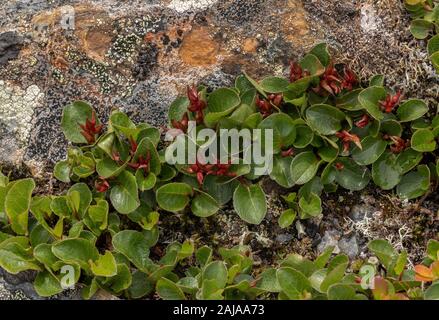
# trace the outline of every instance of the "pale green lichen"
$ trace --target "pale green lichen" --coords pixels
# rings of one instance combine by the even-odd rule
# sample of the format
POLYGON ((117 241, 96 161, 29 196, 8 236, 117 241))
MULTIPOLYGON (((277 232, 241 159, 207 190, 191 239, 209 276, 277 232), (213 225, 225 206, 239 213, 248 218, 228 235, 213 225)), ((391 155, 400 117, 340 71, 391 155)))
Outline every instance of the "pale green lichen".
POLYGON ((18 148, 25 146, 29 137, 30 131, 32 128, 32 119, 35 108, 41 106, 41 102, 44 95, 38 86, 32 85, 25 90, 15 86, 11 86, 0 80, 0 122, 2 125, 2 135, 13 135, 18 144, 18 148))

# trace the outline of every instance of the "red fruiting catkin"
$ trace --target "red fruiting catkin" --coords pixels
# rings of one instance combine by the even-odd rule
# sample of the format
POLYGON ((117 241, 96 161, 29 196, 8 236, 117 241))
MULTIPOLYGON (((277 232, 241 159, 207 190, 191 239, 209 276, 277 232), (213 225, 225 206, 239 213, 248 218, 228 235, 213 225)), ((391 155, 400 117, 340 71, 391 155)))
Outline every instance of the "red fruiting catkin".
POLYGON ((79 125, 82 130, 80 133, 82 134, 89 144, 93 144, 96 140, 95 139, 95 135, 99 134, 101 131, 103 127, 102 125, 97 125, 96 116, 95 111, 92 111, 91 119, 87 118, 85 124, 79 124, 79 125))
POLYGON ((192 86, 187 88, 187 96, 189 100, 190 104, 188 108, 188 111, 196 113, 195 114, 195 119, 198 124, 202 123, 204 119, 203 111, 207 106, 206 102, 202 100, 196 87, 192 86))
POLYGON ((186 133, 188 128, 188 121, 189 123, 188 115, 189 114, 185 113, 180 121, 174 120, 171 121, 173 127, 182 131, 186 133))
POLYGON ((281 151, 281 156, 284 157, 292 156, 294 154, 294 150, 293 148, 289 148, 291 149, 281 151))
POLYGON ((362 145, 361 144, 360 139, 357 135, 349 133, 348 131, 344 130, 336 133, 336 136, 341 139, 343 143, 344 149, 343 151, 345 152, 349 151, 350 146, 350 142, 352 142, 356 144, 359 149, 362 149, 362 145))
POLYGON ((365 127, 369 124, 370 120, 370 117, 366 114, 364 114, 360 120, 356 122, 355 123, 356 126, 360 128, 364 128, 365 127))
POLYGON ((309 76, 309 72, 307 70, 303 70, 301 66, 296 62, 291 62, 290 65, 290 69, 289 78, 290 82, 294 82, 303 78, 304 77, 309 76))
POLYGON ((350 91, 357 85, 358 81, 356 76, 354 72, 348 68, 346 66, 344 69, 344 76, 341 84, 341 88, 346 90, 349 91, 350 91))
POLYGON ((332 63, 325 69, 325 71, 323 74, 320 78, 320 82, 318 87, 317 88, 313 88, 314 92, 318 93, 322 93, 325 91, 332 95, 336 95, 340 93, 342 89, 341 86, 342 80, 340 80, 340 76, 335 68, 332 63))
POLYGON ((344 165, 342 163, 338 162, 334 164, 336 165, 335 166, 338 171, 340 171, 344 169, 344 165))
POLYGON ((104 192, 108 190, 110 186, 107 180, 102 177, 99 177, 95 182, 95 187, 98 192, 104 192))
POLYGON ((197 159, 196 163, 191 165, 186 171, 191 174, 195 174, 200 187, 203 183, 205 176, 210 175, 233 177, 237 174, 229 171, 231 165, 230 163, 226 164, 222 164, 218 162, 217 164, 201 164, 197 159))
POLYGON ((402 98, 402 94, 401 91, 399 91, 394 95, 393 96, 389 94, 384 101, 379 101, 382 110, 387 113, 391 113, 393 110, 399 103, 402 98))

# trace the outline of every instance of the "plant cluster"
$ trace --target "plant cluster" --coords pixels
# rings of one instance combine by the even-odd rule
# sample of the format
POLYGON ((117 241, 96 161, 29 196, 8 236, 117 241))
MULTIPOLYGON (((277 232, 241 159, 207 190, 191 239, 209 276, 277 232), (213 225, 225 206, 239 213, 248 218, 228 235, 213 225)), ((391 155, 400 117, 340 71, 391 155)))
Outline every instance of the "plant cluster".
MULTIPOLYGON (((364 88, 351 70, 334 65, 325 44, 319 44, 300 61, 291 64, 289 78, 267 77, 258 82, 247 75, 239 76, 233 88, 221 88, 209 93, 205 87, 189 88, 186 97, 178 97, 169 108, 169 129, 187 133, 189 121, 194 120, 198 128, 229 129, 274 129, 273 169, 269 176, 257 175, 255 165, 233 163, 170 165, 165 160, 166 149, 161 141, 161 131, 145 123, 135 124, 124 112, 112 111, 105 129, 92 106, 78 100, 64 108, 61 125, 66 138, 73 144, 67 152, 67 159, 56 163, 54 177, 72 186, 62 195, 32 195, 36 184, 31 178, 12 181, 0 174, 0 266, 12 274, 32 269, 38 272, 34 285, 39 295, 50 296, 63 291, 66 265, 73 267, 75 277, 66 284, 82 283, 84 298, 90 298, 99 288, 130 298, 139 298, 156 292, 163 298, 253 298, 260 295, 277 295, 281 298, 362 298, 371 296, 355 287, 353 273, 347 274, 348 258, 342 255, 332 259, 330 250, 314 262, 291 255, 281 263, 279 268, 266 270, 261 274, 252 271, 253 262, 248 248, 219 249, 220 260, 215 259, 211 249, 203 247, 196 251, 192 242, 171 243, 164 252, 157 244, 159 235, 158 222, 162 212, 190 213, 203 218, 210 217, 231 201, 239 216, 248 223, 257 224, 263 220, 267 210, 265 194, 261 186, 265 179, 271 179, 284 188, 297 190, 283 197, 289 207, 280 217, 279 225, 289 227, 296 218, 304 219, 322 214, 321 192, 335 192, 339 186, 355 192, 364 188, 372 181, 383 190, 395 190, 401 198, 412 199, 423 195, 433 188, 439 172, 439 163, 435 158, 439 133, 439 116, 427 119, 428 106, 420 99, 404 100, 400 92, 391 92, 384 87, 384 76, 374 76, 364 88)), ((398 287, 406 261, 385 243, 373 241, 371 249, 379 257, 387 272, 386 279, 381 282, 386 291, 379 297, 394 298, 407 287, 398 287)), ((416 269, 421 281, 437 281, 437 242, 431 242, 428 255, 430 259, 416 269)), ((437 294, 437 286, 432 286, 428 293, 437 294)), ((197 150, 205 141, 195 141, 197 150)))
POLYGON ((428 46, 428 54, 432 62, 435 69, 439 74, 439 33, 438 35, 439 27, 439 2, 436 0, 405 0, 405 6, 413 19, 411 23, 410 30, 413 36, 417 39, 425 39, 429 38, 427 48, 428 46))

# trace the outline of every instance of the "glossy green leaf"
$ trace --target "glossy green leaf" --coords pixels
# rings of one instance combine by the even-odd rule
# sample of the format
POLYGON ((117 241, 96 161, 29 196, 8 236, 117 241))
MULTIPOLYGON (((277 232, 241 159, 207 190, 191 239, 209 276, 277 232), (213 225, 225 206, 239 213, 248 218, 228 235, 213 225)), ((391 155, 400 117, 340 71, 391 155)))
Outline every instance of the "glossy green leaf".
POLYGON ((320 162, 313 152, 307 151, 308 152, 303 152, 294 157, 293 161, 291 163, 291 179, 293 184, 301 185, 306 183, 312 179, 316 174, 320 164, 320 162))
POLYGON ((421 117, 429 111, 428 107, 426 103, 422 100, 415 99, 411 99, 406 101, 399 106, 397 110, 397 115, 400 121, 402 122, 406 122, 415 120, 421 117))
POLYGON ((114 235, 112 241, 113 246, 115 250, 121 253, 125 256, 140 270, 147 273, 152 264, 152 262, 149 257, 149 245, 147 240, 145 236, 140 232, 132 230, 124 230, 114 235))
POLYGON ((379 102, 384 101, 387 95, 386 91, 383 87, 373 86, 363 90, 359 95, 358 99, 363 108, 367 110, 370 115, 377 120, 380 120, 384 118, 384 114, 381 112, 379 102))
POLYGON ((355 147, 352 151, 352 157, 355 162, 360 165, 369 165, 373 163, 382 155, 385 150, 387 146, 387 142, 379 138, 368 136, 361 141, 362 149, 355 147))
POLYGON ((341 122, 345 119, 345 114, 338 109, 329 105, 319 104, 321 105, 314 105, 310 107, 306 110, 306 116, 308 123, 313 130, 323 135, 330 135, 334 134, 342 128, 341 122))
POLYGON ((189 201, 189 197, 193 195, 192 187, 187 184, 183 183, 169 183, 159 188, 156 192, 156 198, 159 205, 162 209, 168 211, 173 212, 177 212, 182 210, 188 205, 189 201))
POLYGON ((417 171, 413 171, 408 173, 403 176, 400 182, 397 186, 397 193, 399 197, 407 199, 413 199, 418 197, 424 194, 428 191, 430 184, 430 171, 427 165, 420 165, 417 167, 417 171))
POLYGON ((32 193, 35 187, 35 183, 33 179, 21 179, 13 182, 6 195, 4 204, 6 213, 10 221, 12 229, 19 235, 23 235, 28 233, 28 211, 29 211, 32 193))
POLYGON ((252 224, 259 224, 264 218, 266 214, 267 208, 265 195, 262 189, 259 185, 253 185, 247 186, 240 184, 236 189, 233 195, 233 204, 235 209, 240 217, 245 221, 252 224))
POLYGON ((135 210, 140 204, 138 196, 138 189, 136 179, 133 174, 127 171, 122 171, 117 177, 115 185, 111 188, 110 199, 113 206, 118 212, 123 214, 127 214, 135 210))

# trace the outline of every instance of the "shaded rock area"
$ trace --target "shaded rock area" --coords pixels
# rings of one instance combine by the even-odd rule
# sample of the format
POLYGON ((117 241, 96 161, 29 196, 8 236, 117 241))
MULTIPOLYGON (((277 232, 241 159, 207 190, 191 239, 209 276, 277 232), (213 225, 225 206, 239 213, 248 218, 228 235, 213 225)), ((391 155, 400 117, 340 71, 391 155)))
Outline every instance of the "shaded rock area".
MULTIPOLYGON (((16 176, 32 175, 40 180, 38 192, 47 192, 63 186, 53 180, 51 173, 54 163, 64 157, 67 145, 59 126, 63 107, 71 101, 80 99, 90 102, 105 121, 114 107, 126 112, 136 121, 146 121, 159 127, 165 124, 167 109, 177 95, 183 94, 187 85, 204 84, 211 89, 232 84, 235 76, 244 70, 257 79, 269 74, 286 75, 289 62, 298 59, 317 43, 324 41, 329 42, 337 62, 349 64, 365 82, 374 74, 387 74, 387 86, 403 90, 407 97, 427 99, 432 113, 436 112, 439 101, 439 80, 428 59, 425 42, 414 40, 408 29, 410 19, 399 0, 139 0, 127 1, 105 0, 50 0, 3 0, 0 4, 0 165, 14 170, 16 176)), ((386 238, 399 248, 408 250, 411 263, 419 262, 428 238, 439 238, 438 195, 431 195, 422 204, 402 202, 389 194, 367 189, 361 194, 338 193, 324 198, 324 213, 322 217, 296 223, 287 229, 281 229, 276 222, 286 205, 279 199, 280 190, 269 188, 269 211, 261 226, 245 225, 229 207, 208 220, 164 213, 161 218, 162 246, 173 240, 183 241, 190 237, 200 244, 208 243, 216 247, 249 244, 253 251, 256 261, 262 265, 271 265, 292 251, 313 258, 329 244, 352 258, 367 256, 366 242, 375 238, 386 238)), ((0 272, 0 299, 37 299, 29 277, 13 277, 0 272)), ((59 298, 79 298, 78 292, 65 292, 59 298)))

